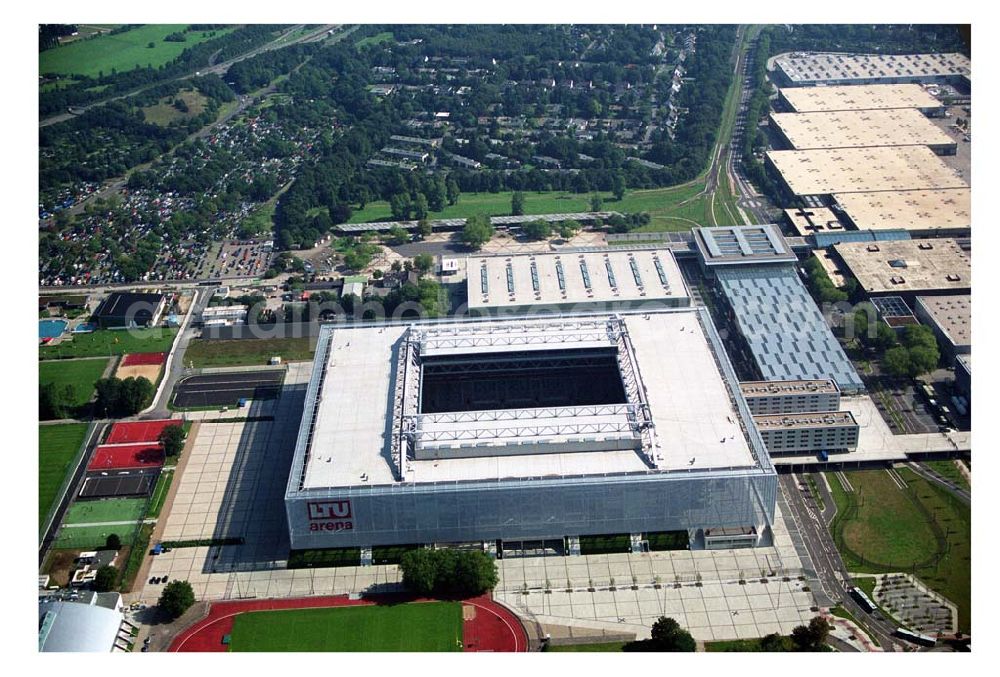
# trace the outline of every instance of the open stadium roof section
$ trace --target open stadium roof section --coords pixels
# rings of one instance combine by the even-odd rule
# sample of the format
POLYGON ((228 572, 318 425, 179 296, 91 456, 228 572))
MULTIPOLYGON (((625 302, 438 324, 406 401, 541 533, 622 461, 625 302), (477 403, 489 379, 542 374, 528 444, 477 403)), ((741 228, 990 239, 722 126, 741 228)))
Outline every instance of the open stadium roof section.
POLYGON ((766 155, 767 160, 777 171, 791 193, 798 196, 827 195, 842 193, 921 190, 951 188, 970 188, 960 176, 927 146, 903 146, 898 147, 883 147, 769 151, 766 155))
POLYGON ((140 443, 112 445, 98 445, 87 468, 91 472, 106 470, 161 467, 164 463, 164 451, 162 445, 156 441, 140 443))
POLYGON ((779 55, 774 60, 774 64, 788 84, 796 86, 824 84, 932 82, 951 77, 971 77, 971 64, 969 58, 960 53, 895 55, 887 54, 845 54, 813 52, 795 52, 779 55))
POLYGON ((104 444, 118 444, 144 442, 156 442, 164 428, 171 425, 182 425, 183 421, 170 419, 124 422, 114 423, 104 444))
POLYGON ((895 294, 940 290, 964 291, 971 288, 971 260, 969 255, 955 239, 937 238, 932 239, 883 241, 868 243, 841 243, 833 246, 833 250, 865 291, 871 294, 895 294))
POLYGON ((873 110, 797 113, 771 113, 770 118, 772 125, 792 148, 798 150, 859 147, 927 145, 941 154, 950 148, 953 155, 957 141, 918 110, 909 108, 890 110, 873 110))
POLYGON ((782 236, 778 227, 772 224, 757 225, 727 226, 694 228, 695 240, 702 261, 708 266, 722 266, 752 263, 783 263, 796 261, 796 256, 782 236))
POLYGON ((885 110, 909 108, 925 111, 941 108, 943 104, 919 84, 910 83, 906 84, 884 84, 780 88, 778 97, 783 101, 796 113, 862 110, 885 110))
POLYGON ((748 438, 746 404, 736 396, 738 384, 705 309, 665 310, 553 317, 359 327, 324 327, 320 336, 289 486, 290 492, 330 487, 576 476, 758 466, 763 447, 748 438), (447 389, 435 388, 447 373, 447 389))
MULTIPOLYGON (((511 216, 496 216, 490 217, 491 225, 496 226, 514 226, 540 220, 549 223, 556 223, 573 220, 583 223, 589 223, 599 219, 604 219, 621 214, 613 211, 566 213, 511 216)), ((418 220, 407 220, 348 224, 343 223, 332 226, 334 230, 344 233, 357 233, 373 231, 388 231, 397 227, 412 231, 419 229, 418 220)), ((452 218, 450 219, 433 219, 429 222, 434 230, 456 230, 464 227, 467 219, 463 218, 452 218)))
POLYGON ((568 310, 581 305, 606 308, 647 307, 658 305, 685 306, 690 304, 689 293, 673 254, 669 249, 631 249, 615 248, 601 251, 475 256, 466 258, 468 307, 470 311, 516 312, 536 308, 568 310))
POLYGON ((844 393, 864 390, 864 385, 792 266, 766 266, 754 265, 717 270, 719 284, 731 307, 738 326, 747 343, 764 380, 833 379, 844 393))
POLYGON ((838 193, 833 195, 834 199, 853 224, 860 230, 905 229, 912 232, 966 230, 971 228, 971 190, 967 188, 897 191, 862 193, 838 193))

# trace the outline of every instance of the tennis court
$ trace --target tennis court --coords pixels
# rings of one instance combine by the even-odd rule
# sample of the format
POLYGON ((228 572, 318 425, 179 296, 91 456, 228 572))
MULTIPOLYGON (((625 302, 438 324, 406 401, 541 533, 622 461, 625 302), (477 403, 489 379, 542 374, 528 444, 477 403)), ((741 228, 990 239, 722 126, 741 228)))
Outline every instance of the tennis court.
POLYGON ((112 522, 135 521, 143 517, 146 500, 141 498, 128 498, 124 499, 110 499, 86 501, 76 501, 69 509, 64 520, 64 525, 79 524, 90 524, 112 522))
POLYGON ((164 428, 170 425, 182 425, 182 421, 168 419, 114 423, 104 444, 117 444, 147 442, 155 442, 164 428))
POLYGON ((118 445, 102 445, 97 447, 88 466, 88 471, 114 470, 153 467, 161 467, 164 462, 164 452, 161 444, 148 442, 142 443, 118 445))
POLYGON ((123 471, 112 474, 105 472, 88 474, 81 489, 79 497, 83 499, 90 499, 135 496, 148 496, 151 492, 159 472, 146 472, 139 470, 123 471))

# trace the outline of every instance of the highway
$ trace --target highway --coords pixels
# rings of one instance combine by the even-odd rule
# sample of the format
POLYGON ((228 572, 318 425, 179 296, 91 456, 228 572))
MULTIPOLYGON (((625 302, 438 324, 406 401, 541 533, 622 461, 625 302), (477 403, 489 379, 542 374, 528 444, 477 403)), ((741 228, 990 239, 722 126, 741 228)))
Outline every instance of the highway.
POLYGON ((248 52, 218 64, 206 66, 203 70, 193 70, 169 80, 155 82, 119 95, 93 102, 83 106, 74 106, 74 113, 67 112, 40 120, 39 127, 44 127, 73 118, 91 108, 103 105, 109 102, 133 96, 151 88, 164 84, 196 76, 211 74, 223 75, 233 64, 264 52, 306 42, 313 42, 324 38, 329 31, 339 29, 341 25, 325 25, 295 39, 285 42, 288 36, 304 28, 305 24, 298 24, 289 28, 274 40, 248 52))

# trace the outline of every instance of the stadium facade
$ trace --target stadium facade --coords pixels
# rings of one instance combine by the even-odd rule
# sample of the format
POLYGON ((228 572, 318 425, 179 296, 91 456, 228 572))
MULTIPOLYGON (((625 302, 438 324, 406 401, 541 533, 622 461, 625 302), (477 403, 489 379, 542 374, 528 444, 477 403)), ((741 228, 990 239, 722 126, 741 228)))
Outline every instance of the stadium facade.
POLYGON ((630 533, 634 542, 653 532, 687 531, 693 547, 705 546, 707 534, 738 530, 759 535, 743 544, 765 543, 774 519, 777 477, 708 312, 701 308, 667 309, 661 305, 644 310, 384 325, 325 326, 320 334, 285 498, 293 550, 406 544, 518 542, 630 533))

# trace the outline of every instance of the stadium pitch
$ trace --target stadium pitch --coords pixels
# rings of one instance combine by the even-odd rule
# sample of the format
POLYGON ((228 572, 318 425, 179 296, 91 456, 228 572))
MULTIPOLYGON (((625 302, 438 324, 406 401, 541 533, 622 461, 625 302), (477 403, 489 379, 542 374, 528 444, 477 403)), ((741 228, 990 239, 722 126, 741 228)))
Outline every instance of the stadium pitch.
POLYGON ((290 651, 327 652, 438 652, 461 651, 463 621, 461 604, 457 602, 429 602, 380 606, 362 606, 249 612, 236 617, 230 640, 230 652, 286 652, 290 651))

